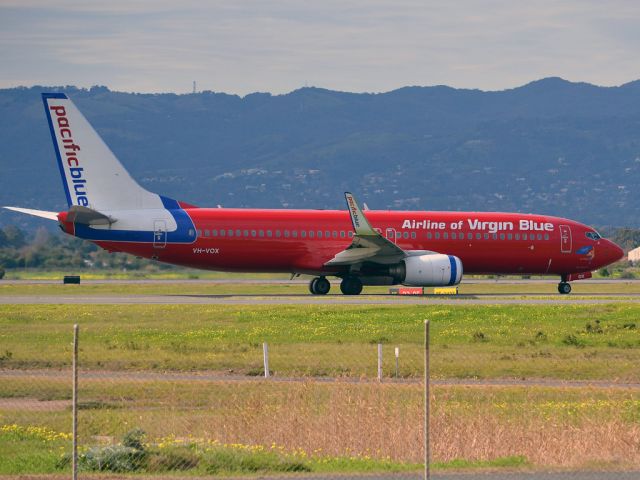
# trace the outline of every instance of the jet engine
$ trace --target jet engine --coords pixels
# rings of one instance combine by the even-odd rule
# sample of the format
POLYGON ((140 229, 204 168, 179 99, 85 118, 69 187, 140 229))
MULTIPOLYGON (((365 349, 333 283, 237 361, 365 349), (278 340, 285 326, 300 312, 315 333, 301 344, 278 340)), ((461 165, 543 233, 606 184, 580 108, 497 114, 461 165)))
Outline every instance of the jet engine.
POLYGON ((389 272, 394 278, 397 283, 410 286, 438 286, 455 285, 459 284, 462 279, 463 273, 463 268, 461 260, 456 256, 440 254, 428 254, 424 255, 409 256, 400 263, 390 267, 389 272))

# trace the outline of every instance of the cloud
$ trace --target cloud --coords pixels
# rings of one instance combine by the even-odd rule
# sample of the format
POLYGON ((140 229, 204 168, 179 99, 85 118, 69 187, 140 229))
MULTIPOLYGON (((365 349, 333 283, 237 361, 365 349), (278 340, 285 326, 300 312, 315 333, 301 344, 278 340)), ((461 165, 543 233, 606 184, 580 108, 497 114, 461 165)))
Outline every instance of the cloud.
POLYGON ((500 0, 419 1, 407 0, 386 1, 370 0, 307 2, 288 0, 266 2, 257 0, 222 2, 129 1, 91 2, 28 0, 5 0, 0 7, 0 60, 11 67, 0 71, 0 87, 19 83, 105 85, 125 91, 188 91, 194 78, 201 88, 245 94, 254 91, 284 92, 308 84, 349 91, 383 91, 407 85, 446 84, 466 88, 504 89, 545 76, 557 76, 605 85, 614 85, 640 78, 640 68, 635 60, 640 38, 636 25, 640 19, 640 3, 622 1, 568 0, 564 2, 537 0, 525 3, 500 0))

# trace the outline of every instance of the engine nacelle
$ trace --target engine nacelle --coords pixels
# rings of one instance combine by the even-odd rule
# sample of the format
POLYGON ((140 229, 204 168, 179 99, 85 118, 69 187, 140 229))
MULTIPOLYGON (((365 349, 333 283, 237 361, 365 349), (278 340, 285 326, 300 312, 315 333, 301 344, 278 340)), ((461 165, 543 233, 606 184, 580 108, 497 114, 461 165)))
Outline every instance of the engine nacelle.
POLYGON ((404 285, 413 286, 440 286, 455 285, 459 284, 462 279, 463 273, 463 268, 461 260, 456 256, 440 254, 431 254, 427 255, 412 256, 408 257, 399 265, 392 267, 391 272, 398 282, 404 285))

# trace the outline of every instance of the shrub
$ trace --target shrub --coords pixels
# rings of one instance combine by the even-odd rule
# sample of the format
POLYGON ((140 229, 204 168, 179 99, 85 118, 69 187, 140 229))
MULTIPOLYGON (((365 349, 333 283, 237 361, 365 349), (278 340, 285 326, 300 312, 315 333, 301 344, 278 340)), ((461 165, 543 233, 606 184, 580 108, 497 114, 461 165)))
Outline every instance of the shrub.
POLYGON ((188 470, 196 467, 199 462, 199 457, 190 449, 183 447, 178 447, 174 448, 168 448, 153 452, 149 456, 147 464, 147 470, 151 472, 178 470, 188 470))
POLYGON ((291 459, 283 457, 274 452, 250 452, 242 450, 220 448, 206 453, 202 461, 207 472, 211 474, 222 472, 252 473, 261 472, 307 472, 311 471, 310 467, 300 460, 291 459))
POLYGON ((580 347, 584 347, 584 343, 578 339, 575 335, 571 334, 567 334, 563 339, 562 342, 566 345, 580 347))
POLYGON ((480 331, 478 331, 474 333, 472 339, 475 342, 484 342, 488 341, 488 337, 482 332, 480 331))
POLYGON ((0 279, 1 279, 5 276, 5 272, 4 268, 0 267, 0 279))

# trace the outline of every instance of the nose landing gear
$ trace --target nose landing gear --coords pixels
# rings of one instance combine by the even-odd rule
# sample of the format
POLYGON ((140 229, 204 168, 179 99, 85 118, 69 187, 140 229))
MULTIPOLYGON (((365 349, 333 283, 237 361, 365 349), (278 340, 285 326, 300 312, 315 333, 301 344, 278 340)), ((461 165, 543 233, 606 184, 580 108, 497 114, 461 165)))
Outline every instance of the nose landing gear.
POLYGON ((571 285, 567 282, 560 282, 558 285, 558 292, 561 294, 569 294, 571 291, 571 285))
POLYGON ((570 293, 572 289, 570 284, 567 281, 567 275, 562 274, 564 275, 561 276, 561 280, 558 286, 558 292, 563 295, 568 294, 570 293))
POLYGON ((312 279, 309 284, 309 290, 311 294, 318 295, 326 295, 329 291, 331 286, 329 281, 323 276, 317 277, 312 279))

